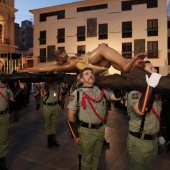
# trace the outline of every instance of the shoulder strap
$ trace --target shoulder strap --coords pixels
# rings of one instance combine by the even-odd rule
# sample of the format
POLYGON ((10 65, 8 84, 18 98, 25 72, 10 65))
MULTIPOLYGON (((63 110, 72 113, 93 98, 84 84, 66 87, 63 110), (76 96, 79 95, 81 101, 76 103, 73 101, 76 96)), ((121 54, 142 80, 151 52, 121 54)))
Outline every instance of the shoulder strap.
POLYGON ((9 101, 8 100, 3 93, 0 92, 0 94, 8 104, 9 101))
POLYGON ((80 94, 78 88, 77 90, 77 102, 76 107, 80 107, 79 106, 80 94))
POLYGON ((46 83, 44 83, 42 87, 42 91, 46 91, 46 96, 44 100, 43 101, 43 102, 47 102, 46 101, 49 97, 49 91, 48 84, 46 83))
POLYGON ((156 116, 159 121, 160 121, 160 116, 156 111, 154 108, 155 107, 152 107, 152 111, 155 116, 156 116))

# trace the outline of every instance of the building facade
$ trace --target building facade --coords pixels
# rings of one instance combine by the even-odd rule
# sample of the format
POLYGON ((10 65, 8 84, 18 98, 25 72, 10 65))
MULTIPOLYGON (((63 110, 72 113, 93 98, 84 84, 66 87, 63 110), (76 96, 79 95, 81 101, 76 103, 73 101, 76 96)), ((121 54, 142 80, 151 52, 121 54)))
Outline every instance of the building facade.
MULTIPOLYGON (((140 52, 148 52, 148 58, 159 71, 162 75, 168 75, 168 53, 167 42, 168 37, 167 26, 167 0, 104 0, 87 0, 78 2, 31 10, 30 11, 34 16, 34 46, 33 50, 34 58, 34 66, 43 67, 49 64, 55 63, 53 52, 59 48, 64 48, 70 56, 77 54, 79 55, 94 50, 100 43, 105 43, 116 50, 122 55, 127 58, 130 58, 140 52)), ((117 71, 111 67, 109 70, 110 75, 119 71, 117 71)))
POLYGON ((29 67, 33 67, 33 22, 28 20, 25 20, 21 22, 21 26, 17 23, 15 23, 15 43, 18 47, 16 51, 17 53, 21 55, 21 62, 20 67, 22 68, 29 67))
POLYGON ((15 44, 14 38, 14 34, 15 26, 14 27, 15 12, 17 12, 17 9, 14 8, 14 0, 0 0, 0 57, 1 57, 5 60, 5 64, 3 69, 2 72, 5 73, 11 73, 13 69, 15 69, 18 64, 18 61, 19 55, 15 54, 15 50, 17 47, 15 44))

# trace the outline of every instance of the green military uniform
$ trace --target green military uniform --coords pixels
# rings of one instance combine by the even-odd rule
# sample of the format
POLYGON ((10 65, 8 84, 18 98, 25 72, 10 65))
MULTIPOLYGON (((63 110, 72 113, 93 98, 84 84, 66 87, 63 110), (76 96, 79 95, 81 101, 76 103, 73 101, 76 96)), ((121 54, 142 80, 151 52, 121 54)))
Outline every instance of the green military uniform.
POLYGON ((161 101, 159 98, 155 99, 153 104, 153 108, 150 112, 146 114, 144 126, 143 131, 141 137, 138 136, 140 127, 141 126, 142 116, 138 115, 137 114, 133 112, 132 107, 133 103, 134 103, 140 99, 141 95, 138 91, 131 91, 128 95, 128 107, 130 115, 129 128, 130 133, 128 136, 128 149, 130 156, 131 165, 131 169, 136 170, 148 170, 152 169, 152 164, 156 157, 158 148, 158 140, 157 135, 159 131, 159 128, 160 124, 158 119, 155 115, 154 112, 156 112, 159 116, 161 112, 161 101))
POLYGON ((48 91, 46 96, 44 97, 43 98, 43 111, 45 122, 45 130, 46 134, 48 137, 48 146, 49 148, 55 145, 56 141, 55 141, 54 137, 56 133, 56 126, 59 116, 59 98, 60 88, 60 84, 59 82, 55 82, 51 84, 46 84, 46 90, 48 91))
MULTIPOLYGON (((78 129, 79 135, 82 141, 82 145, 77 145, 82 149, 78 148, 81 150, 82 157, 81 162, 81 170, 97 170, 100 157, 101 151, 103 145, 105 129, 104 120, 106 113, 106 100, 103 94, 103 98, 102 99, 101 90, 96 86, 93 87, 93 92, 89 89, 91 88, 80 87, 79 90, 79 116, 78 114, 79 120, 79 127, 78 129), (93 100, 88 101, 84 94, 87 94, 93 100), (95 112, 96 110, 97 114, 96 116, 95 112)), ((77 90, 75 90, 70 96, 70 101, 68 107, 69 109, 73 110, 77 110, 77 90)), ((105 90, 104 92, 107 99, 109 99, 109 95, 113 92, 109 91, 111 92, 105 90)))
MULTIPOLYGON (((11 90, 6 87, 6 85, 4 85, 0 80, 0 159, 5 159, 6 155, 7 155, 8 145, 7 138, 8 134, 9 122, 9 116, 10 118, 8 111, 8 99, 13 96, 13 94, 11 90)), ((0 163, 0 169, 3 168, 5 169, 5 165, 1 165, 2 164, 2 160, 0 160, 1 164, 0 163)))

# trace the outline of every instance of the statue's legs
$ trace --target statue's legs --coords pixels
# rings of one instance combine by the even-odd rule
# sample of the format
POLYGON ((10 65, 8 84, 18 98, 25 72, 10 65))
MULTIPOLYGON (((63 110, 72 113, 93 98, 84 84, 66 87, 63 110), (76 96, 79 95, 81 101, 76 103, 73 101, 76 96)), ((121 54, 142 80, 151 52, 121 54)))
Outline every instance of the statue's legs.
MULTIPOLYGON (((101 60, 102 62, 104 58, 106 60, 114 67, 114 68, 121 71, 128 72, 130 71, 134 63, 137 65, 138 63, 142 62, 146 55, 145 53, 140 53, 131 59, 127 59, 122 56, 116 51, 105 44, 102 44, 99 46, 91 52, 89 54, 89 62, 93 64, 99 64, 101 60)), ((101 63, 100 65, 102 66, 101 63)))

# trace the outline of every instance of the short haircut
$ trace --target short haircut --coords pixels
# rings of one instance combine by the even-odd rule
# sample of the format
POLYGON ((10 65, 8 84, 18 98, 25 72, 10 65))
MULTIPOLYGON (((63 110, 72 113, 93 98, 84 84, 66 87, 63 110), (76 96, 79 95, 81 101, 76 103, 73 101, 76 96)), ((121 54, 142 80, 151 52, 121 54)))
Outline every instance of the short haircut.
POLYGON ((147 63, 152 63, 148 60, 144 61, 145 65, 147 63))
POLYGON ((93 73, 93 69, 91 68, 85 68, 81 70, 79 74, 81 79, 83 76, 84 71, 89 70, 91 70, 93 73))

